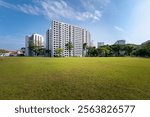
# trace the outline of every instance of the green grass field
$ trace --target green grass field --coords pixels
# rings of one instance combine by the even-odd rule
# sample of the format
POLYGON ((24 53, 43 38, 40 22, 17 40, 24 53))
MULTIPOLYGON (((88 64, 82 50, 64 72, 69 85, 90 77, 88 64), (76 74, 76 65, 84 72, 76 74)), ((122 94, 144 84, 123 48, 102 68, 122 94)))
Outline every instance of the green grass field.
POLYGON ((23 57, 0 57, 0 99, 49 99, 109 99, 150 99, 150 59, 142 58, 134 58, 122 57, 118 58, 114 57, 106 58, 61 58, 23 57))

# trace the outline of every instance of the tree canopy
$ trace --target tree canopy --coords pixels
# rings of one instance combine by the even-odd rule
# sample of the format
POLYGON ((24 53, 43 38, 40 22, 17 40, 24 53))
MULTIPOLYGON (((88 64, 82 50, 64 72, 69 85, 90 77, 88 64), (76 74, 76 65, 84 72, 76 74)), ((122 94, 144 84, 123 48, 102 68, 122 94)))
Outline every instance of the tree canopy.
POLYGON ((88 51, 87 55, 92 57, 93 56, 107 57, 110 56, 139 56, 146 57, 150 57, 150 42, 148 43, 147 43, 140 45, 130 44, 118 45, 120 44, 116 45, 108 45, 102 46, 98 48, 94 47, 88 47, 88 49, 87 47, 88 51))
POLYGON ((63 54, 64 49, 60 48, 56 48, 55 53, 56 51, 57 56, 61 57, 62 52, 63 54))

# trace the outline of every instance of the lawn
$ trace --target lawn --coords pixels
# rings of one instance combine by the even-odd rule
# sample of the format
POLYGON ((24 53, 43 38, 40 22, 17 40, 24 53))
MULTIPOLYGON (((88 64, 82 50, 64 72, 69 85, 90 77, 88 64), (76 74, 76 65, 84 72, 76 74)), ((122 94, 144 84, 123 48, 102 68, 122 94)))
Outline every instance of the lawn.
POLYGON ((0 57, 0 99, 33 99, 37 99, 41 100, 42 99, 46 100, 53 99, 93 99, 136 99, 150 99, 150 59, 144 58, 113 57, 107 58, 58 58, 36 57, 0 57))

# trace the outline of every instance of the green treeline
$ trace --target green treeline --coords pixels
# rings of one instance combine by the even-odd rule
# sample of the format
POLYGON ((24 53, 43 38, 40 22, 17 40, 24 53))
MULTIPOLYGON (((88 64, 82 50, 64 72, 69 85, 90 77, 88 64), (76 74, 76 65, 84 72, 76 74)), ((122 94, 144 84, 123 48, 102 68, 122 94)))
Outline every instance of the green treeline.
POLYGON ((96 48, 97 47, 87 47, 87 51, 86 56, 95 57, 99 56, 100 57, 106 57, 117 56, 115 57, 120 56, 135 56, 139 57, 137 56, 142 57, 150 57, 150 42, 147 43, 139 45, 130 44, 120 45, 107 45, 96 48))

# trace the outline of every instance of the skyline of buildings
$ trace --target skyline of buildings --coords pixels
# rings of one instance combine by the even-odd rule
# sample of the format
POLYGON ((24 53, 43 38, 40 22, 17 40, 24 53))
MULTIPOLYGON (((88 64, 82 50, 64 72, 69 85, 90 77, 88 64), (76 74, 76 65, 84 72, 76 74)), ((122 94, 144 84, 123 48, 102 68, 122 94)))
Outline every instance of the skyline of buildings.
MULTIPOLYGON (((81 57, 86 55, 86 51, 84 49, 84 45, 85 43, 87 47, 93 47, 93 40, 91 40, 91 36, 89 31, 86 29, 79 26, 77 26, 62 22, 54 20, 52 20, 50 28, 46 31, 46 39, 44 44, 44 39, 42 35, 35 33, 34 33, 30 36, 26 36, 25 39, 25 55, 28 56, 33 56, 38 53, 33 51, 33 49, 31 46, 31 44, 39 48, 42 47, 44 50, 45 48, 45 55, 53 57, 58 56, 57 49, 57 48, 61 48, 63 50, 60 55, 61 56, 65 57, 76 56, 81 57), (69 43, 73 46, 71 48, 67 47, 67 43, 68 45, 69 43)), ((113 44, 117 44, 121 45, 125 44, 126 40, 118 40, 113 44)), ((97 42, 97 48, 103 46, 104 46, 104 42, 97 42)))

